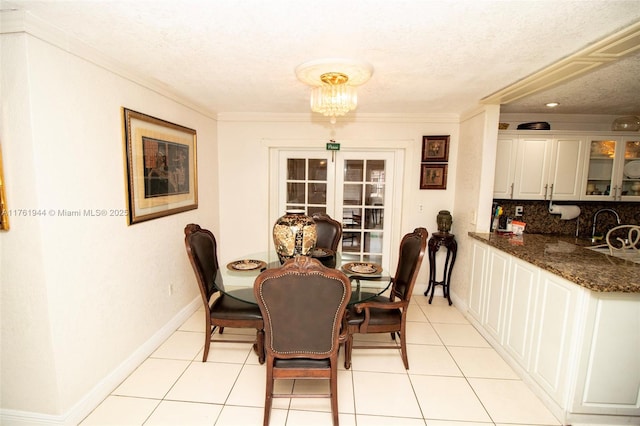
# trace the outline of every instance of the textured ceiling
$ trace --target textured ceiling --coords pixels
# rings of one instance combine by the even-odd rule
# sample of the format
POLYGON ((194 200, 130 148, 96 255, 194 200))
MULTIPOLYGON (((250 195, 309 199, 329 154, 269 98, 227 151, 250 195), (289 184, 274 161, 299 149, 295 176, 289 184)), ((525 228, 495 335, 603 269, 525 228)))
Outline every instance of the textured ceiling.
POLYGON ((598 114, 633 115, 640 115, 640 52, 631 56, 621 59, 614 63, 605 65, 583 76, 561 85, 512 102, 502 107, 502 111, 508 113, 543 113, 598 114), (548 102, 558 102, 559 106, 551 110, 544 105, 548 102))
MULTIPOLYGON (((264 0, 44 1, 15 1, 3 0, 3 14, 14 8, 52 25, 116 61, 135 74, 154 79, 169 90, 212 113, 235 112, 307 113, 310 89, 296 78, 294 70, 299 63, 320 58, 345 57, 368 61, 374 68, 372 79, 360 88, 358 113, 461 113, 475 107, 481 99, 504 88, 605 37, 640 20, 640 2, 636 0, 614 1, 506 1, 472 0, 431 1, 423 0, 326 0, 319 2, 304 0, 264 0)), ((605 66, 580 79, 504 106, 504 112, 534 112, 540 104, 553 99, 562 103, 555 113, 640 114, 640 64, 637 56, 605 66)))

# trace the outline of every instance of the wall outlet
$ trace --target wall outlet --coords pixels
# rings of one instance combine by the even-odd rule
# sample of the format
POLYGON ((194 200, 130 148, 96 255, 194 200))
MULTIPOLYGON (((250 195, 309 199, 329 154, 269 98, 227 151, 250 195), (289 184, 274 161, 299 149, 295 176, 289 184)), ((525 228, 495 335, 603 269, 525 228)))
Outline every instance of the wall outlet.
POLYGON ((515 209, 515 216, 518 217, 523 215, 523 206, 516 206, 515 209))

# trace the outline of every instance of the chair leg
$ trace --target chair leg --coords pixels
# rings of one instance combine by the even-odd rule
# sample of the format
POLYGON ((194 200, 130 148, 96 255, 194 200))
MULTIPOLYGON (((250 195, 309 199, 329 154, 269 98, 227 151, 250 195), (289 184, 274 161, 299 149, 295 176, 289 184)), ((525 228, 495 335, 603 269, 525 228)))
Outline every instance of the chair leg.
POLYGON ((256 347, 255 349, 257 353, 259 362, 260 364, 264 364, 265 362, 265 356, 264 341, 265 337, 263 329, 258 329, 256 335, 256 347))
MULTIPOLYGON (((337 366, 332 366, 331 372, 330 385, 330 394, 332 415, 333 425, 338 426, 339 424, 338 406, 337 383, 337 366)), ((336 361, 337 364, 337 358, 336 361)))
POLYGON ((274 384, 273 373, 271 369, 272 365, 267 366, 267 375, 265 397, 265 403, 263 421, 263 426, 267 426, 269 425, 271 409, 272 409, 273 392, 274 384))
POLYGON ((405 336, 406 336, 404 328, 403 328, 400 333, 401 352, 401 356, 406 370, 410 369, 409 368, 407 349, 405 341, 405 336))
POLYGON ((215 328, 212 328, 210 323, 207 323, 206 326, 205 334, 204 351, 203 358, 202 362, 206 362, 208 358, 209 351, 212 337, 212 335, 215 331, 215 328))
POLYGON ((353 337, 351 333, 348 333, 344 344, 345 350, 345 355, 344 353, 345 358, 344 365, 345 369, 349 369, 351 366, 351 359, 353 343, 353 337))

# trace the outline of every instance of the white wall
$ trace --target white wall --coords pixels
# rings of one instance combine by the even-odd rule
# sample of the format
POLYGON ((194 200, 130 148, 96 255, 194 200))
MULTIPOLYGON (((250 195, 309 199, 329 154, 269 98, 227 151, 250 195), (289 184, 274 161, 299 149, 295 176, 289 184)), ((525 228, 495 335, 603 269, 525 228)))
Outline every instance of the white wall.
MULTIPOLYGON (((220 260, 222 264, 241 258, 248 253, 264 252, 272 247, 271 234, 273 223, 269 223, 269 144, 292 143, 303 147, 324 149, 330 138, 341 144, 341 149, 345 150, 355 146, 375 149, 381 146, 405 146, 405 165, 403 176, 402 206, 396 206, 395 211, 401 214, 400 229, 395 230, 394 240, 397 246, 402 235, 420 226, 426 227, 431 234, 437 230, 436 217, 439 210, 445 209, 453 211, 454 225, 457 219, 453 204, 456 187, 456 172, 459 153, 458 146, 458 115, 418 117, 362 116, 355 115, 339 119, 334 129, 326 118, 313 117, 310 121, 308 114, 260 118, 251 114, 222 114, 219 118, 218 128, 220 164, 220 173, 225 183, 220 188, 221 225, 220 240, 221 251, 220 260), (450 135, 449 172, 446 190, 419 190, 422 135, 450 135), (424 205, 423 211, 419 212, 418 205, 424 205)), ((428 263, 426 255, 414 292, 424 292, 428 279, 428 263)))
POLYGON ((0 280, 2 284, 1 335, 2 348, 1 377, 1 408, 6 413, 11 410, 52 415, 52 421, 62 418, 116 370, 199 295, 183 244, 183 226, 195 221, 217 232, 219 225, 216 122, 153 91, 24 33, 2 34, 2 143, 8 209, 35 209, 30 215, 10 217, 11 230, 0 234, 2 249, 0 280), (127 227, 126 217, 62 217, 57 213, 63 209, 126 209, 121 110, 123 106, 195 129, 198 135, 199 209, 127 227), (32 215, 44 211, 46 216, 32 215))
MULTIPOLYGON (((467 114, 461 119, 458 164, 457 189, 455 198, 454 209, 459 219, 452 230, 456 233, 456 237, 458 244, 458 257, 452 273, 452 286, 451 291, 457 301, 464 305, 468 303, 470 284, 471 256, 470 252, 471 244, 468 232, 488 232, 489 228, 493 188, 497 137, 499 106, 495 105, 487 105, 467 114)), ((458 306, 463 310, 465 306, 458 306)))

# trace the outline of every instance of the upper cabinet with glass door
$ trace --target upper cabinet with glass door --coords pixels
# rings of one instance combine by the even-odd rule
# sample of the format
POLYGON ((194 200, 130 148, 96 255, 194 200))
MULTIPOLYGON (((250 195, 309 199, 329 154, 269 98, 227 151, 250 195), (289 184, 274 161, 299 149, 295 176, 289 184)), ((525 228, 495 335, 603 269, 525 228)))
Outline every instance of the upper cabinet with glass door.
POLYGON ((613 201, 640 201, 640 138, 625 137, 621 138, 607 138, 592 139, 590 143, 590 150, 587 160, 586 168, 587 174, 583 191, 582 199, 591 199, 613 201))
POLYGON ((619 181, 618 200, 625 200, 640 201, 640 137, 624 137, 623 142, 624 148, 622 161, 620 161, 619 176, 618 174, 619 181))

